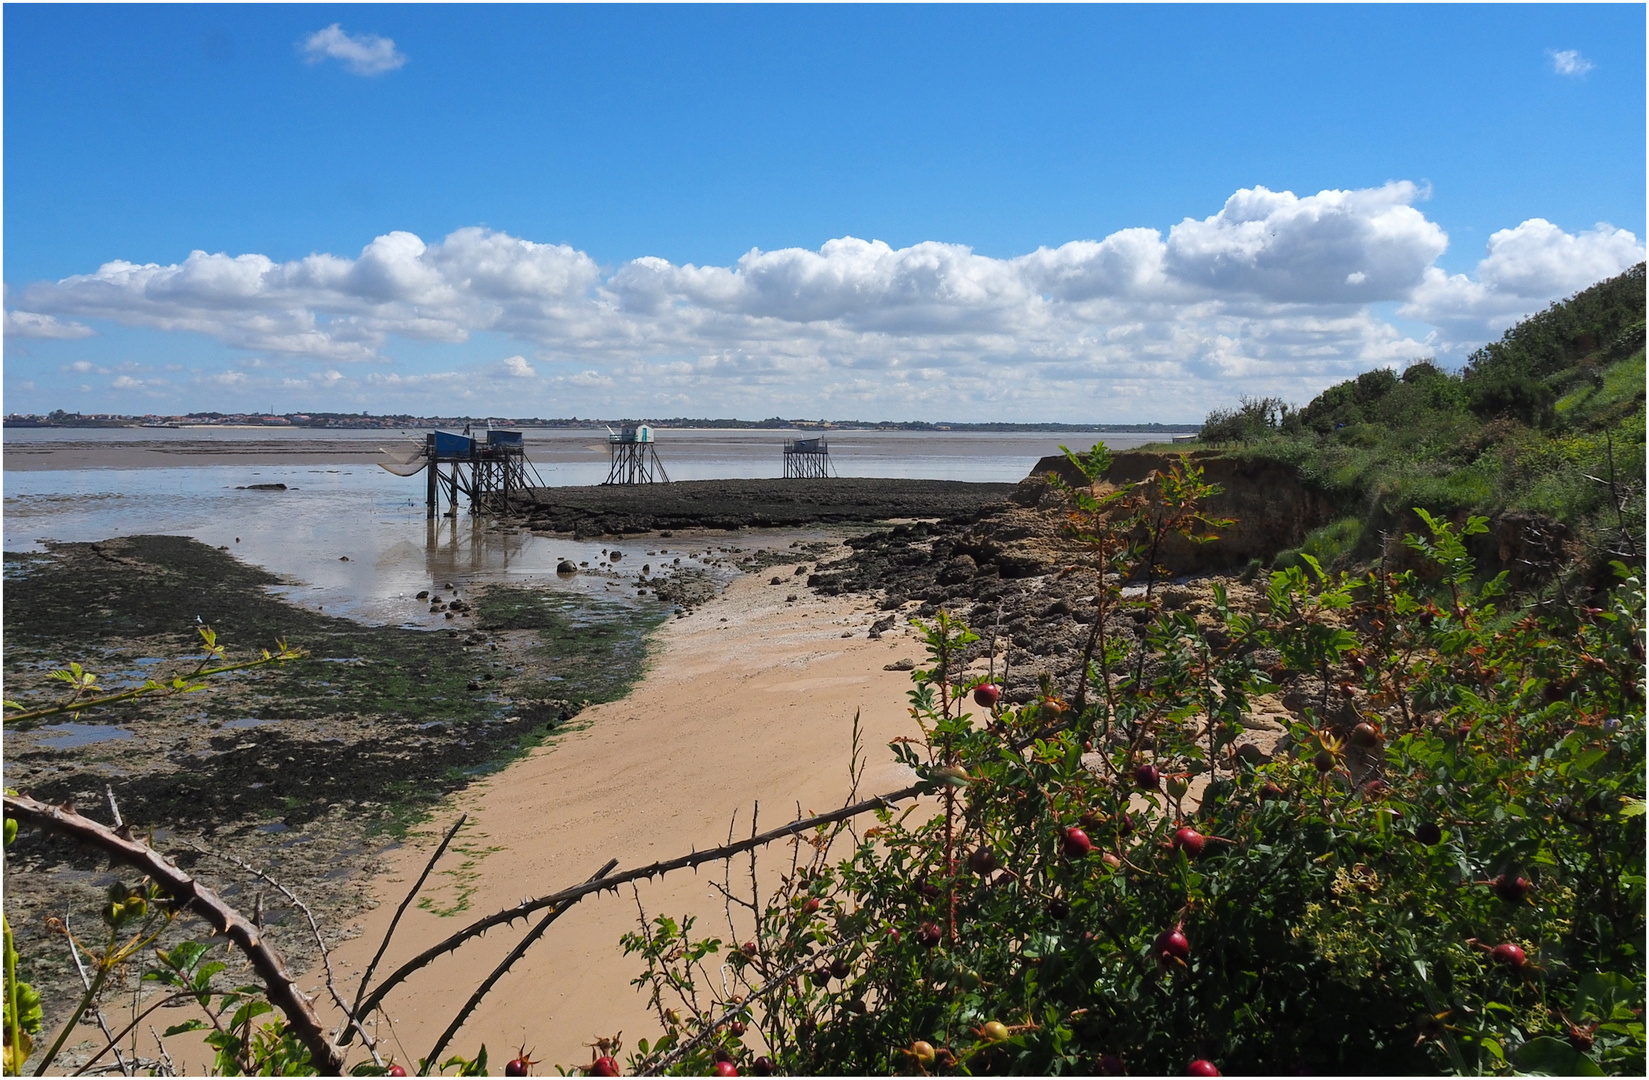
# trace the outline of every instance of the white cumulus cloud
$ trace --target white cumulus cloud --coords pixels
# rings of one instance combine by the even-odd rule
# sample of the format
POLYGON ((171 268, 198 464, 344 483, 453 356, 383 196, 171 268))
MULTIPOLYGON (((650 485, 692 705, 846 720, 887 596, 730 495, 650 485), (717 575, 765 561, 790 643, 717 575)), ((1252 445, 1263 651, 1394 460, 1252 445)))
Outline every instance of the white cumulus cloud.
POLYGON ((502 367, 504 374, 512 378, 529 379, 537 377, 537 372, 522 355, 514 355, 502 360, 502 367))
POLYGON ((627 411, 959 416, 1191 418, 1243 391, 1304 399, 1335 379, 1440 351, 1454 360, 1532 311, 1644 259, 1643 244, 1629 232, 1605 224, 1573 235, 1540 218, 1494 234, 1474 273, 1449 275, 1438 266, 1449 237, 1418 208, 1428 192, 1410 182, 1300 195, 1258 186, 1237 191, 1213 215, 1186 218, 1168 230, 1132 228, 1003 259, 983 255, 962 244, 925 242, 897 248, 881 240, 839 236, 814 249, 751 250, 728 265, 694 265, 647 256, 604 269, 586 252, 472 226, 431 242, 407 232, 386 232, 352 257, 322 253, 280 263, 263 255, 196 252, 171 265, 109 261, 94 272, 16 289, 17 306, 42 318, 98 318, 126 325, 208 335, 229 346, 313 368, 308 385, 425 395, 430 408, 452 393, 536 403, 541 411, 627 411), (395 366, 395 339, 458 344, 479 333, 503 335, 531 349, 465 373, 411 374, 395 366), (1382 303, 1433 329, 1416 339, 1375 313, 1382 303))
POLYGON ((1594 64, 1581 55, 1578 50, 1547 50, 1552 63, 1555 74, 1571 77, 1580 77, 1593 70, 1594 64))
POLYGON ((1545 219, 1532 218, 1511 229, 1496 231, 1489 239, 1487 256, 1477 264, 1475 279, 1463 274, 1448 275, 1435 266, 1428 269, 1424 280, 1400 310, 1403 315, 1433 324, 1439 329, 1435 340, 1451 351, 1461 351, 1490 338, 1518 320, 1539 311, 1552 302, 1620 272, 1645 259, 1645 245, 1629 231, 1603 223, 1578 234, 1570 234, 1545 219))
POLYGON ((8 337, 51 339, 78 339, 93 336, 96 331, 80 323, 61 321, 50 315, 18 310, 8 310, 4 316, 4 334, 8 337))
POLYGON ((335 23, 307 37, 300 47, 309 64, 319 63, 327 59, 335 59, 343 62, 348 70, 357 75, 374 76, 398 69, 406 63, 407 57, 397 50, 393 39, 371 34, 350 34, 344 31, 339 23, 335 23))

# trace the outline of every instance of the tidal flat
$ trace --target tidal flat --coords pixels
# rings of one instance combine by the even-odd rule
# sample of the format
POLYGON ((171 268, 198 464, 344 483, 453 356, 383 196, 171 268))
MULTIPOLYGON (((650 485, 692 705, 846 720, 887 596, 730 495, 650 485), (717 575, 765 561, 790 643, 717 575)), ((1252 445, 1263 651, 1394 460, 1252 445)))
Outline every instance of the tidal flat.
MULTIPOLYGON (((216 678, 204 690, 5 726, 5 787, 108 818, 111 792, 125 821, 218 884, 230 903, 257 906, 296 970, 314 958, 306 925, 277 893, 192 847, 228 852, 266 871, 307 899, 325 926, 345 928, 367 899, 363 885, 380 855, 441 798, 572 726, 584 705, 622 698, 645 669, 647 635, 669 611, 663 603, 493 583, 463 593, 431 581, 431 603, 453 613, 438 630, 374 626, 300 606, 276 594, 288 581, 186 536, 139 535, 91 543, 50 544, 41 552, 5 553, 5 682, 7 699, 36 707, 62 697, 64 685, 49 673, 79 661, 109 692, 191 670, 202 651, 197 626, 211 626, 232 663, 284 643, 304 653, 301 659, 216 678)), ((7 854, 5 890, 24 963, 50 1003, 66 1002, 76 975, 63 942, 46 931, 46 917, 79 913, 71 925, 90 928, 101 887, 125 878, 63 840, 26 832, 7 854)))

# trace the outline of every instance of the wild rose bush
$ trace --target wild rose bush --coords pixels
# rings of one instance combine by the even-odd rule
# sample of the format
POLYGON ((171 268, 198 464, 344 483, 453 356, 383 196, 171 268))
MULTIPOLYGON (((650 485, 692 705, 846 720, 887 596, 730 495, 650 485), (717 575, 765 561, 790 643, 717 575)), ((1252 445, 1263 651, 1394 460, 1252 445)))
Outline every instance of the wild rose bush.
MULTIPOLYGON (((1218 589, 1212 625, 1157 611, 1140 649, 1096 631, 1091 692, 1080 710, 1050 695, 1021 708, 980 708, 958 662, 973 633, 943 615, 925 627, 929 664, 912 673, 911 707, 925 737, 891 746, 938 798, 926 817, 891 808, 868 830, 843 824, 809 838, 774 898, 727 899, 755 915, 756 935, 746 944, 696 936, 691 921, 658 920, 626 944, 642 956, 666 1034, 630 1054, 629 1065, 695 1072, 1180 1074, 1211 1065, 1227 1073, 1642 1073, 1644 1069, 1644 751, 1642 571, 1615 564, 1616 584, 1591 604, 1554 597, 1512 610, 1502 577, 1480 582, 1462 539, 1485 525, 1426 519, 1428 535, 1407 538, 1422 569, 1330 578, 1311 563, 1271 575, 1256 611, 1236 611, 1218 589), (1232 751, 1251 699, 1291 683, 1311 690, 1274 759, 1232 751), (1209 780, 1198 802, 1187 787, 1197 775, 1209 780)), ((1113 570, 1129 559, 1127 533, 1078 506, 1091 530, 1111 529, 1113 570)), ((1163 507, 1146 499, 1121 516, 1121 528, 1149 539, 1140 522, 1163 507)), ((1097 600, 1125 607, 1152 601, 1122 596, 1118 574, 1097 600)))

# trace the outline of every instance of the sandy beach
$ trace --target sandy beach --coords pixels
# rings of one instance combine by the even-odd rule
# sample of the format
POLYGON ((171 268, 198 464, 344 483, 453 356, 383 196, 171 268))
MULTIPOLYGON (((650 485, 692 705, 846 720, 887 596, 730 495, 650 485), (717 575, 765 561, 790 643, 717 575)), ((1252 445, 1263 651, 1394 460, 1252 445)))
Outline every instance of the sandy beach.
MULTIPOLYGON (((651 670, 628 698, 583 713, 589 725, 456 795, 417 840, 388 857, 389 868, 373 883, 380 905, 362 921, 360 936, 333 953, 344 986, 372 955, 395 908, 444 829, 462 812, 470 820, 426 888, 435 908, 467 903, 467 911, 445 918, 415 907, 405 916, 379 974, 480 915, 583 880, 612 857, 624 868, 725 842, 733 814, 748 831, 751 802, 759 799, 764 827, 841 805, 849 790, 848 763, 853 716, 858 711, 869 765, 861 791, 870 794, 907 785, 910 774, 890 761, 885 743, 914 729, 903 701, 909 675, 883 668, 901 657, 920 658, 917 641, 899 632, 868 641, 869 605, 855 597, 823 598, 749 574, 688 618, 661 626, 651 670)), ((641 971, 640 959, 624 957, 618 939, 637 925, 636 899, 627 888, 581 901, 499 984, 448 1049, 468 1055, 484 1042, 495 1061, 522 1042, 550 1067, 588 1063, 593 1039, 623 1031, 626 1045, 658 1035, 658 1025, 630 980, 641 971)), ((516 942, 524 928, 517 923, 438 961, 391 995, 383 1050, 410 1064, 425 1054, 472 989, 516 942)), ((706 933, 726 937, 722 902, 710 891, 709 872, 684 871, 639 887, 648 915, 696 912, 706 933)), ((788 865, 788 847, 774 845, 769 863, 788 865)), ((305 985, 319 987, 318 971, 305 985)))

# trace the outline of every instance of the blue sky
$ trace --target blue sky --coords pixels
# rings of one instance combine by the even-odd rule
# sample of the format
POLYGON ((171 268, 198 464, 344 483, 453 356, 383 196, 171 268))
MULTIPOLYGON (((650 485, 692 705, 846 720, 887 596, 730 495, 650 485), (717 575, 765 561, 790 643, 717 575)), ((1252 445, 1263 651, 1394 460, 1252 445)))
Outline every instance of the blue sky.
POLYGON ((4 9, 6 410, 157 411, 208 408, 462 409, 479 413, 889 416, 932 419, 1189 420, 1245 391, 1301 398, 1360 369, 1432 354, 1453 362, 1522 315, 1641 258, 1645 205, 1643 6, 1291 7, 874 7, 12 6, 4 9))

